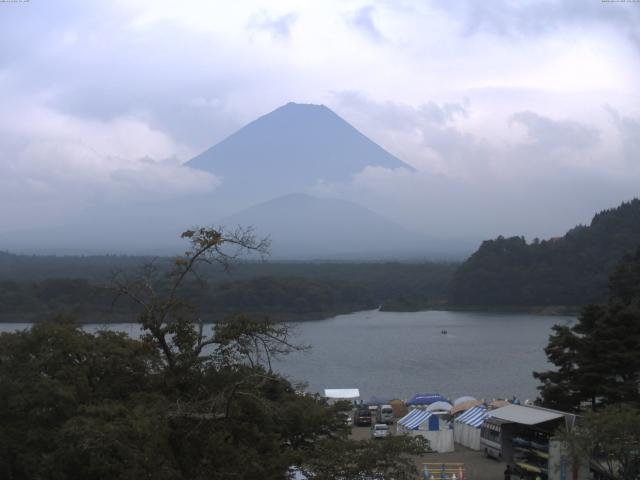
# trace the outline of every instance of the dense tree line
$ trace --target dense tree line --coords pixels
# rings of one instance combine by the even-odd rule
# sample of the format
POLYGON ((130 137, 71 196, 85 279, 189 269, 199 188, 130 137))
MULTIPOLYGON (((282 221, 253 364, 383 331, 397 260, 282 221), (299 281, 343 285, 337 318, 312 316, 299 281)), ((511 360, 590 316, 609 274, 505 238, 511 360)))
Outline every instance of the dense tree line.
POLYGON ((620 258, 640 247, 640 200, 636 199, 595 215, 589 226, 578 226, 560 238, 527 243, 523 237, 499 238, 483 242, 479 249, 456 271, 450 286, 450 302, 456 306, 479 307, 580 306, 605 300, 607 292, 607 279, 620 258))
MULTIPOLYGON (((434 305, 442 305, 446 296, 445 289, 455 268, 454 264, 421 263, 413 264, 389 263, 296 263, 241 262, 236 264, 229 275, 207 265, 203 267, 199 279, 184 283, 181 287, 181 294, 199 308, 207 320, 215 320, 239 312, 256 312, 274 315, 287 320, 319 319, 325 316, 379 307, 397 310, 416 310, 434 305)), ((72 312, 83 321, 119 321, 134 311, 134 306, 126 302, 113 306, 111 286, 114 273, 134 274, 141 264, 152 265, 160 272, 168 271, 171 265, 169 259, 161 258, 107 256, 103 257, 37 257, 0 254, 0 320, 33 319, 58 311, 72 312)))
POLYGON ((65 316, 37 324, 27 331, 0 334, 0 478, 11 480, 61 479, 142 479, 191 480, 215 478, 288 479, 294 465, 311 479, 414 478, 418 474, 412 455, 422 453, 428 445, 421 441, 402 436, 375 442, 349 440, 349 428, 344 422, 349 403, 328 404, 318 396, 301 393, 271 369, 271 358, 300 348, 291 344, 286 326, 241 315, 219 322, 212 336, 203 335, 200 311, 181 296, 181 287, 200 265, 213 259, 227 265, 230 257, 219 247, 230 244, 241 249, 261 250, 262 244, 249 235, 202 229, 185 233, 192 247, 168 272, 147 268, 134 275, 124 273, 114 278, 114 291, 122 298, 136 305, 137 319, 146 334, 138 341, 116 332, 86 333, 65 316))

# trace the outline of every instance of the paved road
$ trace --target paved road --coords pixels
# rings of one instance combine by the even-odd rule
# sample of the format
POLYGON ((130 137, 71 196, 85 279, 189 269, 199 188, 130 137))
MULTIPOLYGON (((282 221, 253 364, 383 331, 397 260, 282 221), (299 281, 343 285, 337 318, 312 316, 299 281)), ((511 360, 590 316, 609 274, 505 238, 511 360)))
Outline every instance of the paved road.
MULTIPOLYGON (((447 453, 429 453, 416 458, 416 462, 420 469, 422 468, 422 463, 454 463, 459 462, 465 464, 465 480, 503 480, 503 474, 506 464, 492 459, 485 458, 481 453, 456 444, 455 447, 455 452, 447 453)), ((355 439, 363 439, 370 438, 371 434, 371 427, 353 427, 351 436, 355 439)), ((391 432, 395 434, 395 424, 391 432)))

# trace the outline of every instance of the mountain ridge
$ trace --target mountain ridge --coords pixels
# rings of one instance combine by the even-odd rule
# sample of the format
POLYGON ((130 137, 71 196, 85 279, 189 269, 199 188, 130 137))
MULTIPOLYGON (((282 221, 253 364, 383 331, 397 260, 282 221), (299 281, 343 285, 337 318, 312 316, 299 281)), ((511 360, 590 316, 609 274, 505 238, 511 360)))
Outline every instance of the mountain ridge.
POLYGON ((331 198, 320 198, 299 192, 295 192, 277 197, 239 211, 223 220, 224 225, 252 225, 258 234, 269 234, 272 240, 272 255, 276 258, 326 258, 332 256, 338 258, 355 254, 359 257, 381 255, 403 257, 407 255, 398 249, 384 248, 384 236, 402 232, 403 239, 412 238, 403 242, 405 247, 411 243, 412 254, 417 255, 420 245, 419 236, 406 231, 400 226, 371 210, 349 201, 331 198), (346 231, 351 232, 350 236, 345 236, 346 231), (341 245, 335 245, 338 238, 341 245), (326 248, 334 244, 336 248, 326 248))
POLYGON ((222 179, 216 195, 241 201, 248 197, 252 200, 244 205, 255 203, 288 193, 307 191, 318 184, 348 182, 352 176, 368 166, 377 166, 391 169, 402 168, 413 171, 413 167, 389 153, 327 107, 323 105, 301 104, 290 102, 247 124, 221 141, 185 163, 187 167, 205 170, 222 179))
POLYGON ((616 207, 596 213, 588 226, 579 225, 571 229, 563 236, 541 241, 537 239, 528 244, 523 237, 501 237, 486 241, 457 269, 450 286, 450 301, 453 306, 474 307, 580 306, 585 304, 602 302, 606 298, 609 275, 623 256, 634 252, 640 245, 640 200, 635 198, 616 207))
POLYGON ((257 235, 270 233, 272 238, 272 255, 276 258, 304 258, 308 259, 367 258, 405 259, 430 258, 460 258, 465 250, 466 245, 453 245, 448 241, 431 238, 412 231, 373 211, 356 203, 343 199, 315 197, 307 194, 297 192, 284 195, 250 207, 226 218, 223 222, 228 225, 254 225, 257 235))

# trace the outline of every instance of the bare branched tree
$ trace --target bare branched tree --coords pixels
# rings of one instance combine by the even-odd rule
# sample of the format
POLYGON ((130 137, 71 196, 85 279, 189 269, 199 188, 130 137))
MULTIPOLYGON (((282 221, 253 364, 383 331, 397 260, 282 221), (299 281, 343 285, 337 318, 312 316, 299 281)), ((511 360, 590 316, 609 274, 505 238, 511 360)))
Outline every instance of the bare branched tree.
POLYGON ((204 264, 215 264, 227 271, 238 258, 248 253, 268 254, 269 238, 257 239, 252 229, 239 228, 229 233, 221 228, 208 228, 198 227, 183 233, 181 237, 189 241, 189 247, 184 254, 176 258, 168 272, 152 261, 133 274, 121 272, 114 276, 112 283, 117 298, 125 298, 139 307, 138 320, 145 333, 143 338, 161 352, 172 381, 172 386, 177 388, 193 374, 205 379, 217 374, 225 378, 215 389, 205 380, 197 392, 190 391, 188 398, 177 399, 171 415, 203 423, 231 418, 234 402, 243 398, 261 402, 261 390, 270 384, 282 383, 283 379, 273 372, 272 359, 277 356, 308 348, 292 343, 289 325, 272 323, 268 318, 255 319, 240 314, 217 322, 211 334, 205 335, 202 317, 196 308, 181 298, 181 288, 189 278, 195 277, 203 286, 207 281, 200 275, 199 267, 204 264))
POLYGON ((183 255, 176 258, 170 271, 163 276, 155 261, 143 266, 139 272, 132 276, 121 272, 115 275, 112 281, 112 287, 116 295, 116 300, 123 297, 135 303, 140 310, 138 320, 146 334, 145 338, 160 349, 169 367, 174 368, 180 361, 191 361, 200 356, 205 347, 216 342, 214 338, 204 336, 203 320, 194 307, 180 298, 180 289, 189 277, 193 276, 204 283, 197 268, 202 264, 218 264, 226 271, 241 256, 248 253, 268 254, 269 238, 258 239, 251 228, 237 228, 231 232, 220 228, 197 227, 183 233, 182 238, 189 240, 189 247, 183 255))

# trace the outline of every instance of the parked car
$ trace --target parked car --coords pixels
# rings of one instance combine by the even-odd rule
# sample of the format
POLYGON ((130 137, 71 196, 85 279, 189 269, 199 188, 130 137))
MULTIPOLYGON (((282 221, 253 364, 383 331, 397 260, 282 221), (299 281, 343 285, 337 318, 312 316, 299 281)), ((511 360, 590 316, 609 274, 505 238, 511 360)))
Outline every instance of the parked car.
POLYGON ((388 425, 386 424, 382 424, 376 423, 372 428, 372 437, 376 439, 380 438, 384 438, 390 436, 390 430, 388 425))

